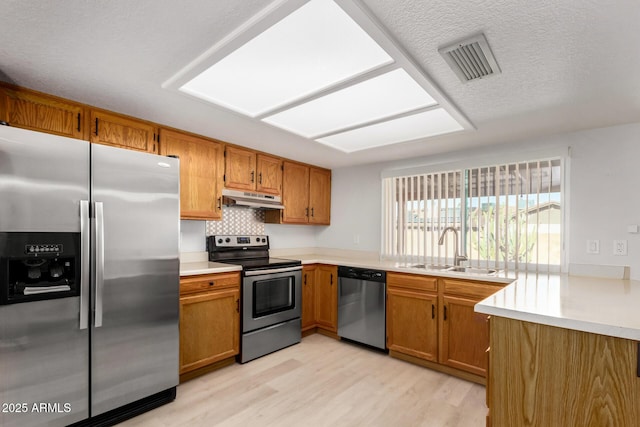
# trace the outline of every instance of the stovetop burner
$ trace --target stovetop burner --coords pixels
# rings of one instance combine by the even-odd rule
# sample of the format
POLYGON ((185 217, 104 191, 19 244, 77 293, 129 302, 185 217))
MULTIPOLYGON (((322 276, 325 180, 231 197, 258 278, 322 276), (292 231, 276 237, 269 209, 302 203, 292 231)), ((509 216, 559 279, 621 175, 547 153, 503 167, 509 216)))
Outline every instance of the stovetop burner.
POLYGON ((301 265, 301 260, 295 260, 269 257, 269 238, 265 235, 215 235, 207 237, 207 247, 210 261, 239 265, 243 266, 243 270, 253 270, 288 267, 301 265))

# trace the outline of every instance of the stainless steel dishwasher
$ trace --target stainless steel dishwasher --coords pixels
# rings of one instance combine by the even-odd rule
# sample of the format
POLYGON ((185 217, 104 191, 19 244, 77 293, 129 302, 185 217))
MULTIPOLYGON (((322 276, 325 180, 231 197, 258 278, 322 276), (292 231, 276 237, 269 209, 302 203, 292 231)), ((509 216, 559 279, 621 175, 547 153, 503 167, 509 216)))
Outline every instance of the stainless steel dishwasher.
POLYGON ((344 266, 338 266, 338 336, 384 350, 386 346, 386 330, 385 326, 386 316, 385 308, 386 280, 386 273, 382 271, 344 266))

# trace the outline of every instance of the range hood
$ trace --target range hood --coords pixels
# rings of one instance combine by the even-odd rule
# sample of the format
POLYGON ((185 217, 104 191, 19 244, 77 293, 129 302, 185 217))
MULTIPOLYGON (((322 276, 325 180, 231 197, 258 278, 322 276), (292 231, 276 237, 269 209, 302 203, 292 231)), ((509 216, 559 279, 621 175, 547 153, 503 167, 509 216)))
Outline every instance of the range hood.
POLYGON ((281 202, 281 196, 269 195, 251 192, 247 192, 235 190, 223 189, 222 193, 223 199, 223 204, 227 206, 239 206, 257 209, 273 209, 282 210, 284 207, 281 202))

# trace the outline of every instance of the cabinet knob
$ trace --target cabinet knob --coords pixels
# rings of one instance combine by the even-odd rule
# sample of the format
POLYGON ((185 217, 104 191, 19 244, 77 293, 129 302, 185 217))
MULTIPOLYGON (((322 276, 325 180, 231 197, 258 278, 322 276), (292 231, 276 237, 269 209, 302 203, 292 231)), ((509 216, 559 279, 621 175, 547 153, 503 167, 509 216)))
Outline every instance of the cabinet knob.
POLYGON ((209 284, 209 286, 214 286, 214 281, 210 281, 209 284))

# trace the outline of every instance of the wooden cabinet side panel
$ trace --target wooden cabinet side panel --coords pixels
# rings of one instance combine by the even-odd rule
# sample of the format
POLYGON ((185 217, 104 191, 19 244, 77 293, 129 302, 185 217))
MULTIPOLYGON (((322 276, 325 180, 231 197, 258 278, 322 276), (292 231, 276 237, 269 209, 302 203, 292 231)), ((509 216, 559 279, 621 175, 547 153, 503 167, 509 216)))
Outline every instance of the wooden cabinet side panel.
POLYGON ((477 301, 470 299, 444 296, 443 300, 442 339, 440 349, 440 363, 486 377, 487 363, 486 350, 489 345, 489 328, 487 315, 474 312, 474 307, 477 301), (446 319, 443 317, 446 309, 446 319))
POLYGON ((430 361, 437 361, 437 295, 424 292, 409 291, 390 287, 387 291, 387 336, 389 349, 430 361))
POLYGON ((490 383, 491 421, 494 426, 628 426, 637 425, 640 414, 640 380, 637 376, 637 342, 622 339, 492 316, 491 320, 490 383))
POLYGON ((90 142, 108 145, 140 151, 153 153, 157 152, 156 137, 158 131, 156 127, 148 123, 114 114, 93 110, 91 110, 91 127, 90 142))
POLYGON ((256 174, 256 153, 253 151, 227 145, 226 149, 225 176, 226 176, 225 187, 233 189, 244 190, 255 190, 257 177, 256 174))
POLYGON ((191 296, 182 297, 180 301, 180 373, 184 373, 235 355, 239 353, 239 314, 237 310, 239 299, 239 290, 223 290, 203 293, 191 296))
POLYGON ((84 138, 84 119, 85 111, 84 106, 55 97, 40 94, 24 89, 16 90, 8 88, 0 88, 0 120, 5 121, 12 126, 80 139, 84 138))
POLYGON ((280 195, 282 187, 282 160, 278 158, 261 154, 257 154, 257 174, 256 191, 269 194, 280 195))
POLYGON ((309 185, 309 167, 304 165, 285 161, 283 164, 283 204, 285 208, 282 215, 282 222, 291 223, 305 224, 309 221, 308 217, 309 195, 308 191, 309 185))
POLYGON ((216 220, 222 218, 221 203, 222 179, 224 163, 223 152, 223 145, 217 142, 199 138, 177 132, 163 129, 161 135, 161 154, 166 155, 174 155, 180 158, 180 179, 181 217, 188 219, 207 219, 216 220))
POLYGON ((311 167, 309 173, 309 223, 315 224, 330 225, 331 201, 331 171, 323 169, 315 168, 311 167))

